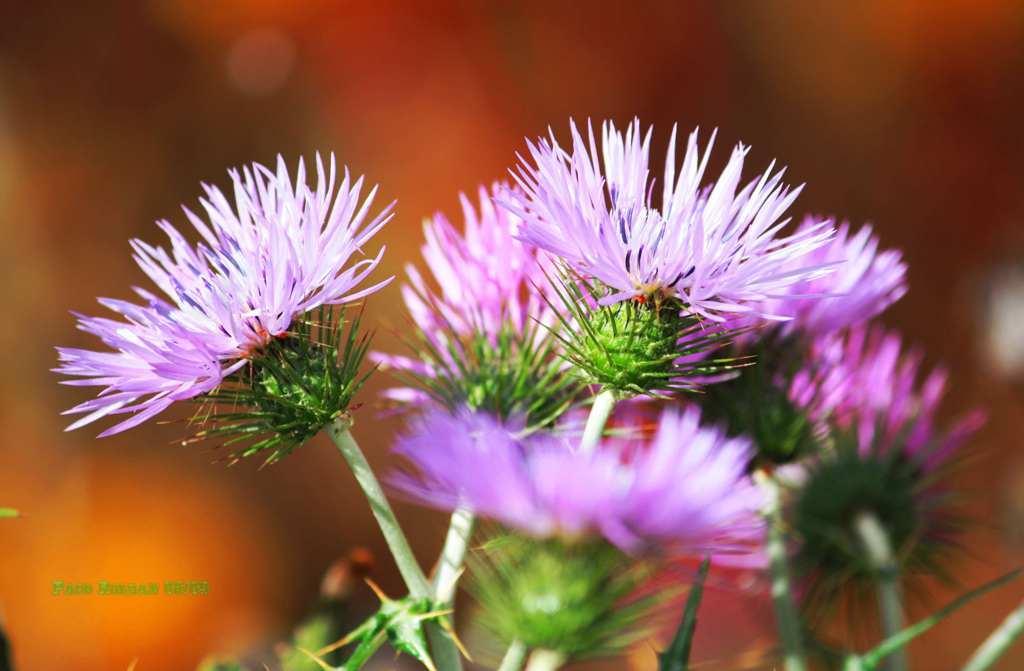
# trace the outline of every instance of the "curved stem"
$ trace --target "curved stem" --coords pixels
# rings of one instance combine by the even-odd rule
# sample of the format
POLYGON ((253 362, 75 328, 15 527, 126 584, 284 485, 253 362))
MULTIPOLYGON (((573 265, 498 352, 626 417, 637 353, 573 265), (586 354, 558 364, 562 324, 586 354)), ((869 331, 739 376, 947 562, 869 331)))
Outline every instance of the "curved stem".
POLYGON ((762 513, 766 521, 766 550, 769 558, 771 579, 771 593, 780 639, 784 653, 784 667, 786 671, 805 671, 804 651, 801 623, 791 590, 783 521, 781 511, 781 494, 778 483, 769 475, 761 470, 754 473, 755 480, 765 494, 765 506, 762 513))
POLYGON ((537 649, 532 654, 526 667, 526 671, 554 671, 558 669, 565 663, 566 659, 562 653, 556 651, 545 649, 537 649))
MULTIPOLYGON (((377 478, 351 433, 351 418, 343 415, 326 426, 327 431, 349 466, 368 501, 401 575, 411 595, 417 598, 433 598, 433 591, 414 555, 406 537, 400 526, 377 478)), ((452 637, 435 622, 429 622, 426 626, 435 663, 439 671, 462 671, 461 658, 452 637)))
POLYGON ((982 644, 971 657, 963 668, 963 671, 983 671, 991 667, 1024 631, 1024 602, 1012 612, 1001 624, 982 644))
POLYGON ((416 560, 411 548, 377 479, 360 448, 350 433, 350 420, 344 416, 335 420, 327 426, 327 430, 335 444, 349 465, 369 504, 407 588, 412 596, 419 598, 431 596, 432 592, 425 576, 416 560))
POLYGON ((444 544, 432 582, 435 600, 440 604, 449 604, 453 599, 455 594, 457 580, 462 570, 469 542, 474 524, 474 515, 470 510, 463 508, 457 508, 452 514, 450 523, 444 544))
POLYGON ((520 671, 525 661, 528 650, 525 644, 518 640, 514 640, 509 646, 499 666, 497 671, 520 671))
MULTIPOLYGON (((853 526, 864 546, 871 564, 878 574, 876 584, 879 608, 885 638, 891 637, 904 629, 906 622, 898 568, 887 532, 875 515, 867 512, 861 512, 854 518, 853 526)), ((891 671, 905 671, 909 667, 905 646, 890 655, 885 666, 891 671)))
POLYGON ((599 442, 603 434, 604 428, 616 402, 615 396, 613 391, 606 389, 598 393, 593 402, 584 430, 580 445, 580 449, 584 452, 592 452, 599 442))

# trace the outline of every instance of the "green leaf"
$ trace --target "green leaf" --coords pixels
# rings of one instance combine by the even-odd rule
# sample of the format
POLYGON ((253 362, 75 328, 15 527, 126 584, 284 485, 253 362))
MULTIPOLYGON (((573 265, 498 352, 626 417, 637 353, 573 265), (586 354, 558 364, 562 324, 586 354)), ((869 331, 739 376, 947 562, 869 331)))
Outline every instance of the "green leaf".
POLYGON ((689 659, 697 621, 697 613, 702 597, 704 584, 710 565, 710 558, 705 558, 700 565, 695 581, 691 587, 679 627, 669 647, 659 655, 659 671, 686 671, 689 667, 689 659))
POLYGON ((1017 569, 964 594, 930 616, 921 620, 886 639, 873 649, 861 655, 852 657, 847 663, 847 668, 873 671, 878 668, 884 659, 958 610, 975 599, 1019 577, 1023 569, 1017 569))
POLYGON ((12 518, 19 517, 21 513, 17 510, 12 508, 0 508, 0 518, 12 518))
POLYGON ((407 597, 400 599, 390 599, 371 584, 381 601, 379 610, 339 642, 321 649, 320 654, 357 642, 355 650, 340 668, 346 671, 355 671, 363 666, 385 640, 398 651, 414 658, 431 671, 436 669, 430 654, 424 627, 427 622, 436 621, 443 623, 447 611, 439 611, 430 599, 407 597))

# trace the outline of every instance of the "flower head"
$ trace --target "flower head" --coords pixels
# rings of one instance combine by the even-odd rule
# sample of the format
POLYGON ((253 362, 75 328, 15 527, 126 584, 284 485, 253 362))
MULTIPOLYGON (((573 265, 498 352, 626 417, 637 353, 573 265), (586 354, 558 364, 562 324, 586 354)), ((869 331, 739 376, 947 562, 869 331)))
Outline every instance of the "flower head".
POLYGON ((420 403, 430 399, 454 410, 463 406, 485 409, 503 418, 524 413, 530 423, 549 424, 571 399, 573 382, 555 352, 553 338, 543 325, 552 321, 551 311, 542 295, 548 280, 536 249, 514 237, 519 221, 512 213, 494 206, 491 195, 508 188, 497 184, 490 191, 480 187, 478 208, 465 195, 461 196, 464 223, 460 232, 442 213, 425 222, 422 255, 430 275, 430 281, 411 263, 406 269, 409 282, 402 287, 402 297, 416 328, 409 344, 416 358, 374 352, 371 356, 384 367, 396 371, 410 386, 387 390, 386 395, 394 401, 420 403))
POLYGON ((258 357, 277 340, 288 336, 296 320, 318 307, 350 303, 378 290, 390 280, 363 287, 359 286, 381 261, 383 247, 376 257, 350 261, 391 216, 391 206, 367 221, 376 189, 361 199, 362 177, 353 182, 347 171, 336 192, 336 169, 333 155, 328 168, 317 156, 317 187, 307 187, 305 167, 301 160, 293 183, 281 158, 275 172, 258 164, 231 172, 233 203, 218 188, 204 184, 205 198, 199 199, 209 223, 186 208, 184 213, 202 240, 194 246, 166 220, 158 224, 170 238, 170 250, 134 239, 134 259, 166 296, 138 290, 146 305, 101 298, 100 303, 121 315, 124 321, 79 316, 79 328, 99 336, 111 351, 59 348, 61 364, 55 371, 76 378, 66 384, 104 387, 99 396, 68 411, 88 414, 68 428, 76 428, 108 414, 135 413, 103 435, 125 430, 162 411, 173 402, 208 393, 248 361, 258 357))
POLYGON ((957 451, 980 426, 982 413, 971 413, 945 432, 937 426, 937 413, 946 383, 945 371, 938 369, 921 379, 921 353, 904 352, 898 335, 861 324, 844 334, 833 334, 816 338, 804 368, 792 380, 788 392, 795 405, 803 409, 833 449, 809 466, 805 483, 794 502, 794 524, 802 541, 797 562, 812 575, 810 597, 831 597, 847 582, 873 577, 879 569, 866 551, 858 520, 869 519, 881 529, 905 573, 936 572, 940 555, 956 545, 952 538, 957 530, 957 516, 950 505, 949 481, 941 477, 957 451))
MULTIPOLYGON (((793 268, 834 266, 834 272, 795 283, 788 288, 785 296, 767 301, 763 307, 765 311, 792 318, 780 326, 784 335, 800 332, 811 337, 836 331, 874 318, 907 292, 906 267, 899 249, 880 250, 878 239, 867 224, 853 234, 848 224, 843 222, 837 229, 835 238, 793 263, 793 268)), ((798 230, 812 230, 818 225, 816 218, 806 217, 798 230)))
POLYGON ((791 284, 827 272, 828 268, 808 266, 793 270, 792 262, 824 244, 832 234, 825 222, 783 238, 776 235, 787 220, 782 216, 801 191, 782 184, 782 172, 768 171, 739 189, 746 147, 738 145, 716 183, 701 186, 713 142, 701 154, 695 130, 689 137, 685 158, 676 176, 675 128, 668 146, 660 208, 653 202, 654 180, 649 170, 651 129, 643 135, 636 119, 622 135, 610 121, 603 124, 600 151, 591 127, 585 140, 575 125, 571 123, 572 149, 566 152, 553 137, 527 144, 532 164, 523 158, 515 177, 522 191, 505 194, 501 202, 523 219, 520 238, 563 259, 577 274, 598 280, 611 289, 602 301, 607 304, 639 296, 678 296, 689 312, 720 322, 729 314, 744 313, 763 318, 784 318, 761 309, 762 302, 784 292, 791 284))
POLYGON ((73 430, 111 414, 130 414, 129 418, 102 432, 103 437, 129 429, 160 413, 176 401, 192 398, 215 389, 232 369, 223 365, 217 353, 202 336, 185 328, 172 318, 173 308, 162 300, 145 292, 139 292, 151 301, 148 306, 110 299, 100 299, 100 303, 123 317, 124 321, 79 315, 79 328, 100 338, 112 351, 97 351, 64 347, 58 348, 60 364, 56 371, 78 379, 65 380, 64 384, 75 386, 100 386, 105 389, 96 397, 77 405, 63 414, 84 414, 67 428, 73 430))
POLYGON ((852 432, 861 452, 896 450, 923 468, 932 469, 946 462, 981 425, 983 413, 972 412, 943 433, 936 425, 938 409, 944 395, 948 376, 944 368, 937 368, 921 379, 922 353, 916 350, 905 351, 898 334, 875 326, 859 325, 846 332, 818 337, 812 344, 804 367, 792 378, 787 394, 797 406, 804 408, 813 422, 829 424, 832 432, 852 432))
POLYGON ((546 284, 537 249, 515 238, 519 220, 504 208, 496 208, 491 196, 507 190, 507 185, 495 184, 489 191, 481 186, 478 191, 479 204, 476 208, 465 194, 460 194, 463 218, 461 233, 441 212, 423 225, 425 241, 420 252, 438 290, 433 290, 413 264, 406 266, 409 283, 402 287, 402 296, 416 325, 435 338, 451 332, 461 335, 481 332, 493 340, 506 324, 521 332, 541 313, 544 303, 537 288, 546 284))
POLYGON ((397 445, 397 451, 416 465, 419 474, 401 476, 394 481, 398 489, 428 504, 450 509, 461 505, 532 536, 571 539, 602 537, 623 549, 636 552, 656 544, 694 555, 750 552, 760 536, 759 493, 745 476, 751 449, 744 439, 729 439, 716 430, 699 426, 699 413, 692 408, 683 413, 667 410, 661 415, 654 435, 643 439, 606 439, 594 452, 577 451, 567 439, 542 432, 519 438, 507 426, 483 414, 464 413, 456 416, 437 411, 428 413, 397 445))

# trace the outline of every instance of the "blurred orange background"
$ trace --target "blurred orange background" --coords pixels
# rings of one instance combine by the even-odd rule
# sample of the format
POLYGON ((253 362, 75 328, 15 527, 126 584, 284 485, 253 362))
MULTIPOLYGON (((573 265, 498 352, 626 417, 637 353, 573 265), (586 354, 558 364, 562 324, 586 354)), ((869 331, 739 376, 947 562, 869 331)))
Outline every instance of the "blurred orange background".
MULTIPOLYGON (((992 416, 961 476, 961 493, 976 522, 954 571, 965 588, 1024 563, 1024 398, 1021 320, 986 311, 997 295, 1020 312, 1024 303, 1024 6, 1017 0, 874 0, 862 2, 452 3, 129 0, 103 3, 6 3, 0 14, 0 289, 7 318, 0 339, 5 374, 0 382, 0 505, 19 508, 23 518, 0 521, 0 610, 20 670, 111 670, 139 659, 138 671, 187 671, 207 652, 247 652, 283 639, 315 598, 321 575, 335 558, 362 545, 378 555, 374 577, 392 594, 401 587, 354 481, 336 452, 321 436, 276 467, 214 465, 209 449, 176 447, 182 426, 152 423, 113 438, 96 440, 94 427, 67 434, 58 413, 85 398, 83 391, 56 385, 54 345, 93 346, 67 311, 100 312, 94 296, 124 297, 143 277, 128 255, 130 237, 163 242, 152 222, 164 216, 181 225, 180 202, 194 206, 201 180, 225 185, 227 167, 331 151, 398 201, 398 216, 383 234, 390 274, 417 258, 421 218, 438 210, 457 214, 457 193, 504 176, 525 136, 564 132, 569 117, 654 122, 659 157, 671 126, 719 128, 719 163, 736 140, 751 144, 750 171, 778 157, 792 182, 809 184, 795 209, 874 223, 886 246, 901 247, 909 261, 911 292, 884 317, 953 372, 950 413, 984 405, 992 416), (52 597, 51 581, 208 580, 212 592, 206 597, 52 597)), ((773 621, 765 596, 726 587, 708 592, 697 638, 697 660, 728 659, 773 640, 773 621)), ((1024 594, 1020 581, 970 606, 912 649, 919 669, 954 669, 1024 594)), ((365 393, 356 433, 376 465, 386 469, 393 425, 372 410, 376 392, 389 381, 378 375, 365 393)), ((425 564, 435 557, 445 525, 444 517, 399 503, 397 510, 425 564)), ((395 351, 402 310, 396 285, 370 300, 368 316, 379 324, 378 347, 395 351)), ((947 601, 957 590, 929 583, 913 599, 917 616, 947 601)), ((635 668, 652 669, 653 653, 645 647, 635 654, 635 668)), ((1024 643, 999 668, 1024 667, 1024 643)))

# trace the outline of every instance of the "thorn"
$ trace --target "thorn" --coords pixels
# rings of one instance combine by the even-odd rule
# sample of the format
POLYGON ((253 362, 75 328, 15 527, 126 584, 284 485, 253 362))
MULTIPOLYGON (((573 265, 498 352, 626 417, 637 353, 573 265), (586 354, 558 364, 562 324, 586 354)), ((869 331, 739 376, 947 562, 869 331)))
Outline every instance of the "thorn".
POLYGON ((326 671, 333 671, 335 670, 331 667, 322 659, 315 654, 302 647, 297 647, 297 651, 298 650, 309 657, 315 662, 323 669, 326 671))
POLYGON ((373 580, 369 578, 365 578, 365 581, 370 588, 382 603, 390 602, 391 600, 373 580))
POLYGON ((316 654, 323 656, 335 651, 349 644, 359 637, 363 635, 363 627, 361 626, 355 629, 351 632, 347 634, 337 641, 318 650, 316 654))

